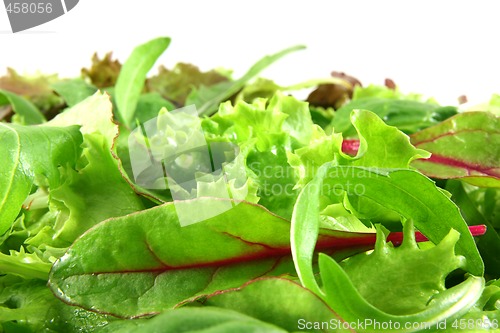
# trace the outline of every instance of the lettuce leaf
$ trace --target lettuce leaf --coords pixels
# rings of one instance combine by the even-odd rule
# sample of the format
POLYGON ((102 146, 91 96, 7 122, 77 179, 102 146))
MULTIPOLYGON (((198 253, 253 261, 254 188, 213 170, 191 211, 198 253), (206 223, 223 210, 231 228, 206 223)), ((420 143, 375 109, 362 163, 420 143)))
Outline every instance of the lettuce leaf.
POLYGON ((92 63, 90 68, 82 68, 81 72, 82 78, 89 80, 91 84, 99 88, 104 88, 111 87, 115 86, 122 67, 122 64, 117 60, 112 60, 112 53, 108 52, 101 60, 96 52, 92 58, 92 63))
MULTIPOLYGON (((0 329, 4 332, 22 332, 35 333, 39 332, 56 333, 60 332, 73 333, 89 333, 94 332, 100 327, 107 325, 113 318, 109 316, 98 314, 68 305, 56 298, 46 286, 45 281, 37 280, 20 281, 14 280, 14 282, 9 282, 0 292, 0 329)), ((1 277, 2 282, 6 282, 5 277, 1 277)))
POLYGON ((45 228, 27 241, 32 246, 54 246, 62 248, 69 246, 75 239, 92 226, 108 218, 125 215, 145 208, 139 197, 122 177, 111 151, 114 139, 118 134, 118 127, 113 121, 112 106, 109 96, 98 92, 51 120, 47 125, 79 124, 83 136, 82 153, 78 160, 76 168, 62 168, 64 182, 56 186, 51 187, 49 203, 51 211, 55 213, 57 217, 50 226, 45 228))
POLYGON ((64 127, 31 127, 0 123, 0 156, 4 157, 6 162, 1 164, 0 169, 0 216, 0 235, 8 230, 20 211, 23 203, 31 191, 36 180, 39 185, 56 186, 61 183, 59 166, 70 167, 74 166, 81 152, 80 146, 82 139, 78 126, 64 127), (46 149, 47 146, 52 147, 47 153, 46 149))
POLYGON ((179 107, 185 105, 187 97, 194 89, 198 89, 202 86, 209 87, 219 83, 229 81, 230 78, 215 70, 211 70, 203 73, 198 67, 191 64, 183 63, 177 63, 172 69, 168 69, 163 66, 160 66, 158 74, 149 78, 146 82, 147 91, 159 93, 159 94, 179 107))
POLYGON ((59 110, 64 103, 52 90, 51 85, 59 80, 58 75, 46 75, 39 73, 32 75, 21 75, 11 68, 7 68, 7 75, 0 77, 0 90, 4 90, 21 97, 27 99, 30 103, 34 105, 36 110, 40 110, 41 114, 50 117, 55 111, 59 110))
POLYGON ((368 254, 359 254, 348 259, 341 265, 360 294, 371 304, 382 311, 396 315, 413 314, 425 310, 432 298, 445 290, 445 279, 452 272, 465 266, 464 257, 456 256, 454 252, 455 245, 460 236, 458 232, 453 230, 437 245, 425 250, 419 249, 415 240, 411 221, 406 221, 405 226, 405 237, 401 246, 396 248, 385 241, 385 236, 379 227, 377 235, 377 243, 373 252, 368 254))

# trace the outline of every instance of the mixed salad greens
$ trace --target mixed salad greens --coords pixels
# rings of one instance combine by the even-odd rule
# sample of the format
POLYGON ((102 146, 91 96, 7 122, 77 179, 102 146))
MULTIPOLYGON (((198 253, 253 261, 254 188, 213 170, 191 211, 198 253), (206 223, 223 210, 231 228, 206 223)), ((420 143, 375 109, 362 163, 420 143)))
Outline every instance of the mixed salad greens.
MULTIPOLYGON (((170 70, 161 66, 157 75, 147 76, 159 56, 169 47, 170 38, 157 38, 135 48, 123 65, 109 55, 93 58, 91 68, 83 69, 80 78, 63 79, 55 75, 22 76, 11 68, 0 80, 0 256, 0 332, 415 332, 419 331, 476 332, 497 330, 500 323, 500 96, 496 95, 487 103, 467 111, 463 106, 441 106, 433 99, 400 92, 394 84, 362 86, 359 81, 343 74, 284 87, 258 76, 261 71, 285 55, 304 48, 293 47, 261 59, 237 80, 226 70, 200 71, 195 65, 180 63, 170 70), (145 186, 134 174, 130 140, 147 121, 156 129, 153 137, 138 137, 144 146, 161 148, 173 137, 176 148, 194 139, 193 131, 175 129, 162 119, 173 117, 173 110, 194 104, 200 116, 189 119, 191 126, 202 129, 207 145, 228 144, 239 152, 222 156, 227 175, 244 171, 245 179, 210 178, 195 155, 177 157, 182 173, 196 175, 196 186, 190 189, 191 200, 173 200, 174 186, 170 183, 163 188, 145 186), (200 210, 229 204, 231 208, 189 225, 181 225, 177 212, 186 211, 196 215, 200 210), (302 89, 314 89, 305 102, 289 94, 302 89), (216 193, 221 187, 236 195, 221 199, 216 193)), ((155 184, 165 183, 166 174, 153 174, 155 184)))

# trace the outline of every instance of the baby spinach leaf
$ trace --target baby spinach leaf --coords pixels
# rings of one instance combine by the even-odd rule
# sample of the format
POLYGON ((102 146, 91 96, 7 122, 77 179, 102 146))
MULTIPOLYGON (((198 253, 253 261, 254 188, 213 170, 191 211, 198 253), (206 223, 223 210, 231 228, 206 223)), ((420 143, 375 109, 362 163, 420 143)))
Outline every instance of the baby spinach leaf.
POLYGON ((161 54, 166 50, 170 43, 171 39, 165 37, 152 40, 135 48, 132 53, 122 67, 116 83, 115 90, 116 102, 118 109, 118 114, 125 125, 130 125, 133 121, 136 108, 137 102, 144 87, 147 74, 161 54))
POLYGON ((459 178, 471 184, 483 187, 500 187, 500 118, 488 112, 470 112, 459 114, 434 126, 413 134, 410 139, 416 147, 424 149, 432 153, 431 158, 414 161, 413 166, 417 168, 423 173, 431 177, 444 179, 459 178))
POLYGON ((226 100, 243 88, 246 83, 260 73, 264 69, 284 56, 292 52, 304 49, 304 46, 295 46, 286 49, 274 54, 265 56, 256 63, 239 79, 232 81, 227 81, 216 84, 209 87, 202 86, 198 89, 193 90, 188 96, 186 101, 186 105, 195 104, 200 115, 211 115, 216 111, 220 103, 226 100))
POLYGON ((37 107, 28 100, 11 92, 4 90, 0 89, 0 106, 6 105, 10 105, 12 109, 17 115, 19 119, 19 123, 28 125, 39 124, 45 122, 46 120, 43 114, 39 111, 37 107))
POLYGON ((30 192, 33 184, 37 177, 45 178, 51 185, 56 186, 60 183, 58 167, 63 166, 70 166, 75 164, 81 152, 82 137, 77 126, 65 127, 31 127, 0 123, 0 155, 4 160, 0 165, 0 234, 4 233, 15 219, 21 208, 23 202, 30 192))

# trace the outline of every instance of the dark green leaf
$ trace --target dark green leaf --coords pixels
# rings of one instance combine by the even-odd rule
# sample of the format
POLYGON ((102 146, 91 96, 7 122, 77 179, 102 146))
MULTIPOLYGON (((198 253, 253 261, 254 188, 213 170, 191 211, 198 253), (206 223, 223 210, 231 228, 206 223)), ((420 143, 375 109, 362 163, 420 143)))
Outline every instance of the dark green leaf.
POLYGON ((461 182, 451 180, 446 183, 446 188, 452 195, 452 199, 460 208, 462 214, 469 225, 486 225, 487 229, 486 234, 477 239, 477 245, 485 264, 486 273, 490 274, 496 277, 500 277, 500 259, 498 254, 500 253, 500 236, 492 223, 479 211, 477 203, 469 196, 461 182))
POLYGON ((412 133, 440 122, 457 113, 456 108, 452 107, 440 107, 439 105, 409 100, 398 100, 389 98, 367 97, 354 100, 350 102, 338 109, 332 123, 335 132, 342 132, 345 137, 350 137, 356 134, 355 130, 351 124, 350 119, 350 115, 353 110, 358 109, 370 110, 375 113, 389 125, 394 126, 407 133, 412 133))

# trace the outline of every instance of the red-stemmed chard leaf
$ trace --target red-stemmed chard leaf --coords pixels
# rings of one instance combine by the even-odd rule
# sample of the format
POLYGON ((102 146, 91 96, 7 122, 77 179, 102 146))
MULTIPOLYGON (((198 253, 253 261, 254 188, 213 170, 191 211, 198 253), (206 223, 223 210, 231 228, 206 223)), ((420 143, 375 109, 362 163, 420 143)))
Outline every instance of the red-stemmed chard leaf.
POLYGON ((413 166, 430 177, 443 179, 460 178, 474 185, 488 187, 500 187, 500 118, 488 112, 468 112, 454 116, 439 124, 411 135, 411 142, 417 147, 431 152, 432 156, 427 159, 423 159, 413 162, 413 166))
MULTIPOLYGON (((290 222, 270 212, 261 206, 245 202, 241 202, 222 214, 192 225, 181 227, 175 210, 219 204, 221 199, 201 198, 190 201, 170 203, 126 216, 108 220, 92 228, 74 243, 63 257, 55 263, 50 274, 49 284, 54 293, 65 302, 96 311, 129 318, 158 313, 164 310, 215 292, 239 287, 251 280, 264 276, 296 275, 290 253, 290 222)), ((376 238, 374 233, 353 233, 322 229, 316 248, 330 253, 349 249, 351 254, 373 248, 376 238)), ((396 233, 388 237, 396 243, 401 242, 402 236, 396 233)))
MULTIPOLYGON (((482 187, 500 187, 500 117, 487 112, 469 112, 459 114, 448 119, 439 124, 417 132, 410 136, 411 142, 415 147, 428 151, 432 154, 429 158, 414 160, 411 165, 429 177, 440 179, 461 179, 471 184, 482 187)), ((359 149, 360 142, 356 139, 343 140, 342 147, 343 152, 355 156, 359 149)))

